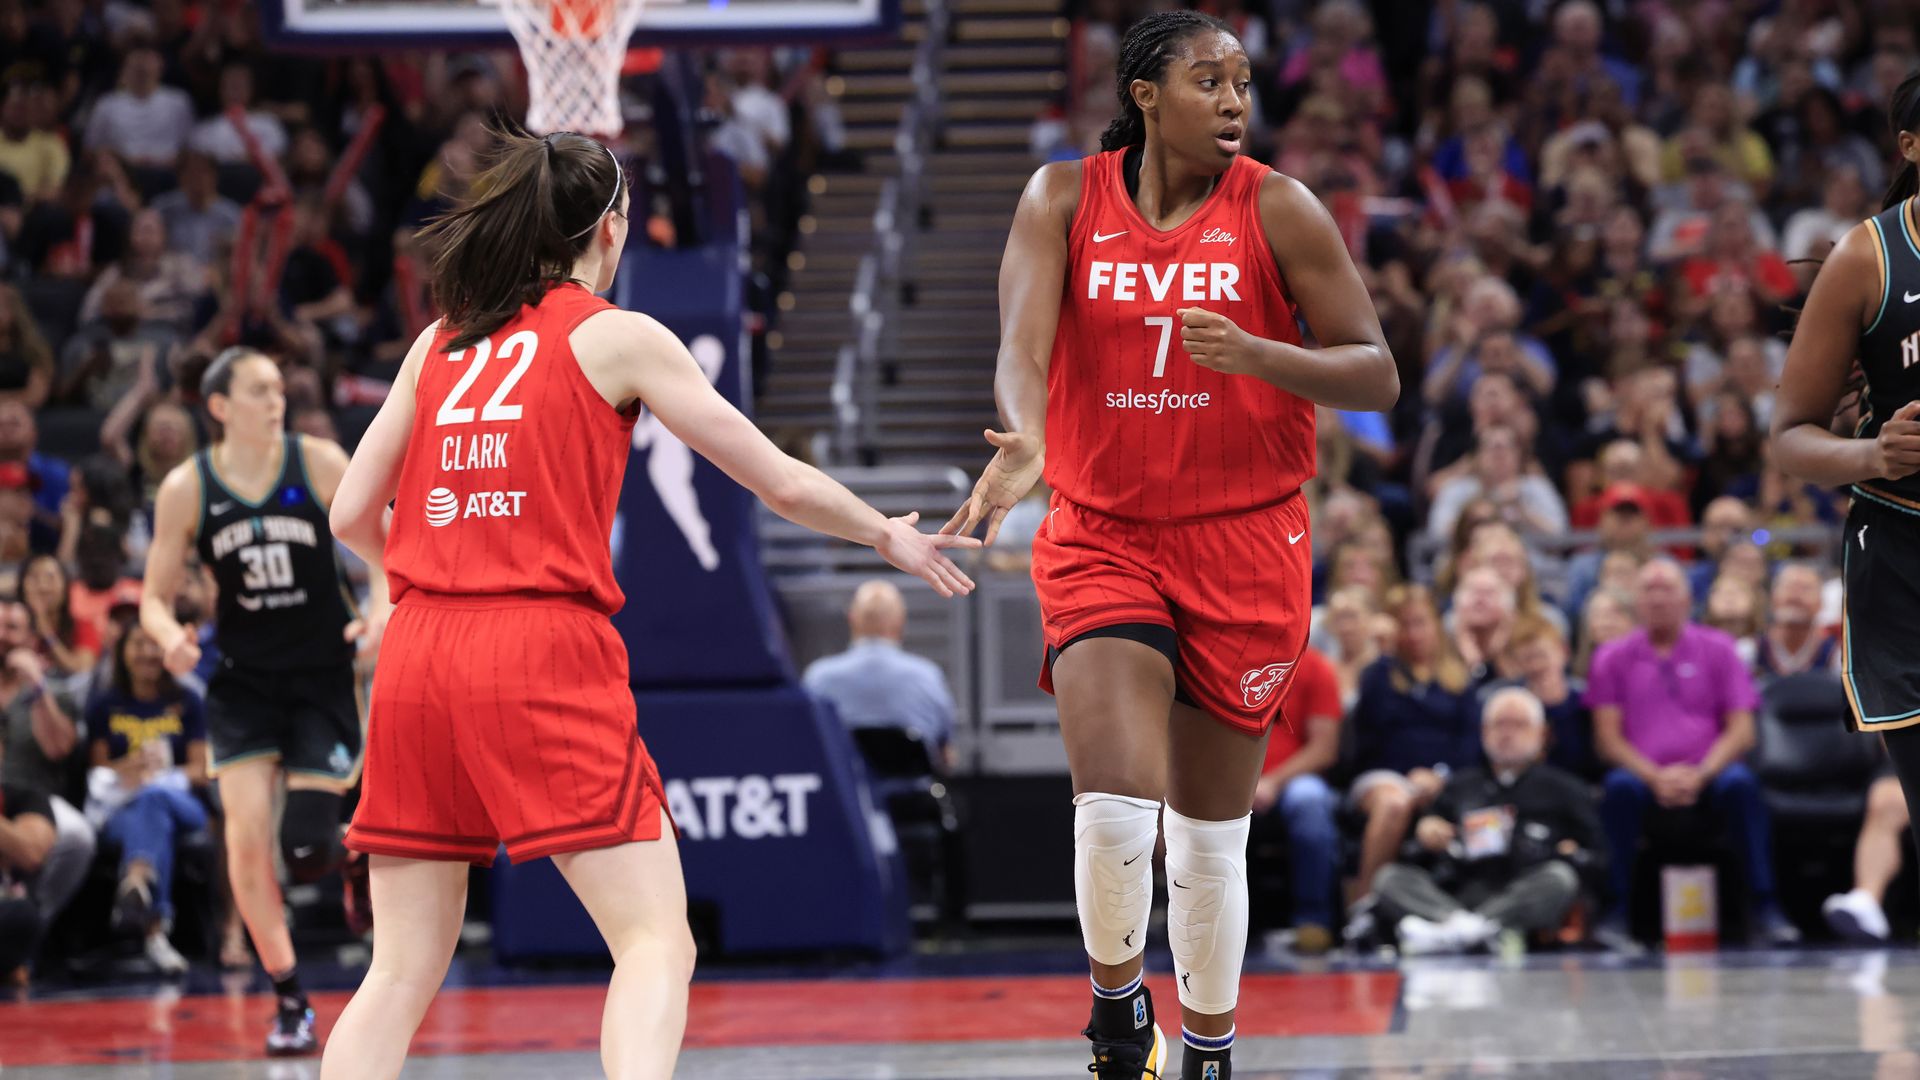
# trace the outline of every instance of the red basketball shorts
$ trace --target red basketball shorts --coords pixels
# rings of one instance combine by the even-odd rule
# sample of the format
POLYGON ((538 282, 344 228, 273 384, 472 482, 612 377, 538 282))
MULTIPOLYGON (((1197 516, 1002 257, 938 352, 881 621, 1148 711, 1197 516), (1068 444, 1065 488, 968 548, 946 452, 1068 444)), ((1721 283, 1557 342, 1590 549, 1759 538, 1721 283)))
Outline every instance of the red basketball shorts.
POLYGON ((362 795, 345 843, 354 850, 401 857, 491 863, 502 841, 512 862, 660 837, 665 799, 656 767, 638 736, 625 647, 605 615, 566 599, 540 597, 453 597, 410 593, 396 607, 385 636, 373 685, 362 795))
MULTIPOLYGON (((1312 558, 1306 501, 1297 494, 1274 506, 1240 515, 1184 522, 1150 522, 1110 517, 1054 494, 1049 515, 1033 543, 1032 566, 1048 646, 1057 649, 1094 630, 1143 622, 1172 628, 1177 638, 1176 682, 1183 695, 1214 718, 1254 735, 1265 734, 1291 684, 1288 677, 1307 643, 1311 606, 1312 558)), ((1052 693, 1051 669, 1043 662, 1040 687, 1052 693)))

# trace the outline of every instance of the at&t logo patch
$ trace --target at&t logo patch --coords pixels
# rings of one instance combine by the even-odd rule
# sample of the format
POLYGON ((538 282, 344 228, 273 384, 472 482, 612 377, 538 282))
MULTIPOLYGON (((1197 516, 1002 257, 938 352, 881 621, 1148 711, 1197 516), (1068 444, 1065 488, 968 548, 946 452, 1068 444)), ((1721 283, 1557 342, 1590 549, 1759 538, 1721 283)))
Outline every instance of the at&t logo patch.
POLYGON ((459 516, 459 500, 451 490, 445 487, 437 487, 430 491, 426 503, 426 518, 430 526, 437 528, 446 526, 459 516))
POLYGON ((428 524, 435 528, 443 527, 460 518, 516 518, 520 516, 522 501, 527 493, 523 491, 482 491, 469 493, 463 501, 459 495, 444 487, 436 487, 430 491, 425 506, 425 514, 428 524))
POLYGON ((1294 666, 1294 662, 1282 662, 1251 670, 1244 674, 1240 682, 1245 708, 1250 710, 1257 709, 1274 695, 1294 666))

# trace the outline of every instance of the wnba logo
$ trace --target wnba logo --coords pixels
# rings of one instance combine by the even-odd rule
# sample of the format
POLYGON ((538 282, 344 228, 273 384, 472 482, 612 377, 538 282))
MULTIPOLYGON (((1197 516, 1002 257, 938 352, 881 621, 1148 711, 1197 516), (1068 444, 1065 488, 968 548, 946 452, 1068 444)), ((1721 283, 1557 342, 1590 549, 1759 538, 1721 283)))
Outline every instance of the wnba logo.
POLYGON ((429 525, 436 528, 443 527, 452 522, 459 514, 459 499, 450 489, 443 487, 436 487, 429 493, 425 506, 425 515, 429 525))

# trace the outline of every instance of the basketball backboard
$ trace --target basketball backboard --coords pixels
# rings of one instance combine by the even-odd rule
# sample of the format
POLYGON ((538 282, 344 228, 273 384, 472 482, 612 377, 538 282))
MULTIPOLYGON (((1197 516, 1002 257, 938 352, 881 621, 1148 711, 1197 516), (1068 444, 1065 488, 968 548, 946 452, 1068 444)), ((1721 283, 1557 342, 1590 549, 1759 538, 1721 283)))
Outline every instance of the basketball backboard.
MULTIPOLYGON (((447 46, 512 46, 507 24, 495 0, 263 0, 262 29, 269 42, 279 47, 321 50, 447 46)), ((888 36, 898 31, 900 0, 650 0, 641 16, 635 42, 648 45, 751 43, 791 44, 888 36)))

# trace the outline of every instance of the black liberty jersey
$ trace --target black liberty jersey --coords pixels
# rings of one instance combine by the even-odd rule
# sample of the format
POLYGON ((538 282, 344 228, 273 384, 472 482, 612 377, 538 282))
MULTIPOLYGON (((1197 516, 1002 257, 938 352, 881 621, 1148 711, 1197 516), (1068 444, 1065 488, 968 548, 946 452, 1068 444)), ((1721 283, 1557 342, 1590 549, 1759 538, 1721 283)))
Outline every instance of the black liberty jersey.
MULTIPOLYGON (((1874 439, 1884 424, 1902 406, 1920 398, 1920 220, 1916 220, 1915 199, 1908 199, 1869 220, 1870 232, 1880 258, 1882 289, 1875 318, 1860 340, 1859 359, 1866 381, 1865 410, 1855 435, 1874 439)), ((1920 473, 1895 481, 1875 478, 1855 485, 1855 493, 1891 507, 1920 515, 1920 473)))
POLYGON ((346 626, 355 617, 326 511, 311 488, 298 435, 284 435, 282 475, 258 504, 239 497, 219 480, 207 449, 194 456, 202 491, 197 546, 201 558, 218 582, 217 643, 223 654, 240 666, 270 670, 308 669, 352 663, 353 645, 343 637, 346 626))

